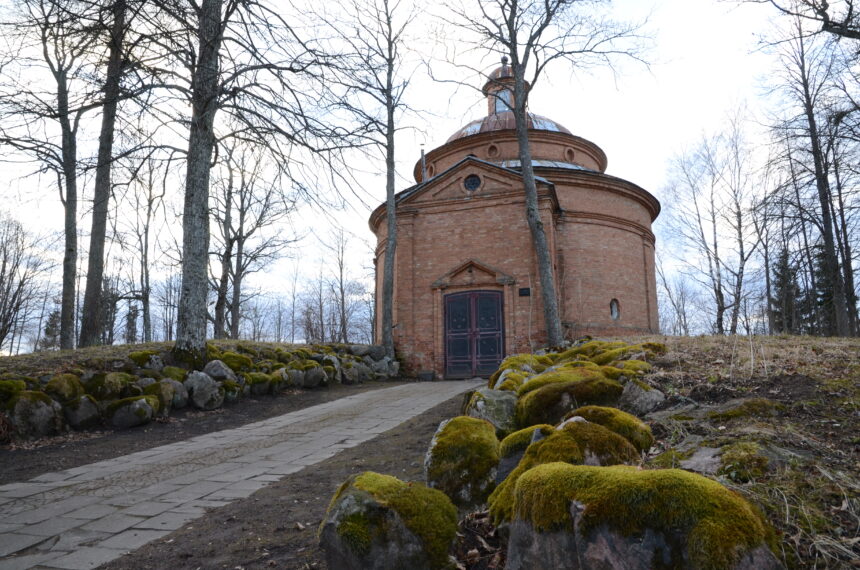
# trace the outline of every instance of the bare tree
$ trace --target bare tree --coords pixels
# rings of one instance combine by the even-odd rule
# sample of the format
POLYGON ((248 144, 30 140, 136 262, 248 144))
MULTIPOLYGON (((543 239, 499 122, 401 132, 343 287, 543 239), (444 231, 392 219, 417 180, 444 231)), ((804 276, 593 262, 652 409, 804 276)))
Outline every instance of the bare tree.
POLYGON ((575 68, 598 64, 611 65, 616 55, 639 59, 635 43, 639 26, 622 24, 610 21, 596 14, 594 7, 602 3, 589 0, 478 0, 474 5, 452 7, 455 17, 454 24, 478 37, 476 42, 490 53, 501 55, 503 66, 510 64, 510 69, 495 80, 494 91, 501 102, 508 106, 514 115, 525 194, 526 217, 532 237, 538 268, 548 345, 561 346, 564 337, 554 272, 554 265, 538 206, 538 197, 529 144, 527 106, 529 91, 542 76, 547 66, 559 60, 575 68))
POLYGON ((30 306, 41 300, 42 287, 39 281, 51 266, 37 249, 35 240, 25 232, 20 223, 5 216, 0 216, 0 352, 5 348, 10 354, 14 349, 14 337, 17 327, 22 326, 30 306))
POLYGON ((855 7, 853 0, 838 0, 832 4, 827 0, 746 0, 750 2, 770 4, 777 8, 782 14, 793 17, 806 22, 810 22, 820 27, 820 31, 840 37, 856 40, 860 39, 860 15, 855 7))

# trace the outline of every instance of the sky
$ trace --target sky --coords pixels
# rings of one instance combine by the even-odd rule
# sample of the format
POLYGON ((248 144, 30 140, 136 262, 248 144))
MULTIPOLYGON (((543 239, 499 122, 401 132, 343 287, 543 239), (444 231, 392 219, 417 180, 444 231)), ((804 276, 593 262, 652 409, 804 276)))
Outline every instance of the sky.
MULTIPOLYGON (((712 0, 618 0, 612 3, 616 17, 632 21, 648 20, 644 31, 653 38, 653 47, 646 55, 649 66, 631 62, 621 63, 614 74, 606 70, 573 73, 563 64, 551 69, 530 94, 530 111, 556 120, 577 135, 597 143, 609 157, 608 173, 632 181, 662 199, 669 159, 704 136, 720 128, 727 115, 741 103, 755 111, 766 79, 769 57, 757 51, 757 35, 765 32, 775 12, 767 6, 712 0)), ((293 219, 294 229, 305 237, 292 257, 258 278, 258 284, 277 291, 299 265, 305 278, 313 278, 320 270, 317 261, 327 255, 318 242, 336 225, 342 225, 350 235, 350 258, 355 276, 367 275, 372 263, 372 248, 376 242, 367 225, 368 213, 385 199, 384 163, 381 159, 360 164, 367 173, 360 176, 363 200, 352 199, 350 207, 325 217, 307 206, 293 219)), ((479 91, 435 83, 420 69, 414 74, 407 100, 423 114, 406 122, 419 128, 401 131, 397 138, 398 191, 413 184, 412 169, 423 146, 428 151, 444 143, 462 125, 485 114, 486 105, 479 91)), ((17 180, 13 169, 0 169, 0 191, 7 195, 13 214, 35 232, 57 230, 62 227, 62 209, 51 180, 45 180, 46 189, 39 191, 37 179, 17 180)), ((483 81, 478 75, 461 79, 479 89, 483 81)), ((485 59, 476 65, 489 72, 499 64, 485 59)), ((660 219, 655 226, 659 235, 660 219)))

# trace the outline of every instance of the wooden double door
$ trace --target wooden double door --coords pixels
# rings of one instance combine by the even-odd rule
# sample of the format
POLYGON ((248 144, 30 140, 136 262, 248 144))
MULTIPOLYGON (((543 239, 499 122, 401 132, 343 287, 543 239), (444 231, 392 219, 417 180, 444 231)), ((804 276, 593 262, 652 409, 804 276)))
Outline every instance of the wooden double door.
POLYGON ((498 291, 479 291, 448 294, 444 298, 446 378, 464 378, 478 376, 488 376, 496 370, 504 356, 503 294, 498 291))

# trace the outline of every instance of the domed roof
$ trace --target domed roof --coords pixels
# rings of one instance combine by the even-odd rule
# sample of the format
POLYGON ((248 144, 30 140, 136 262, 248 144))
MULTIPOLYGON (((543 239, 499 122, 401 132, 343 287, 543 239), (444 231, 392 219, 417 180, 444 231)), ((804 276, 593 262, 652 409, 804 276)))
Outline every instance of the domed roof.
MULTIPOLYGON (((464 126, 452 135, 446 142, 451 142, 458 139, 463 138, 481 133, 505 130, 512 130, 516 128, 514 113, 510 111, 499 112, 471 122, 464 126)), ((538 115, 532 113, 528 113, 528 129, 558 132, 566 134, 573 134, 567 128, 551 119, 538 115)))

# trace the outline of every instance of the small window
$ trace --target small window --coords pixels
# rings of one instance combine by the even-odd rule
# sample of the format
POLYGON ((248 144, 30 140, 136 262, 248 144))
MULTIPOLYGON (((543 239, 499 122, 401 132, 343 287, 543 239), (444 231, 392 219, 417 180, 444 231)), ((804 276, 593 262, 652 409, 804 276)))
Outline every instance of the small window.
POLYGON ((495 144, 491 144, 487 149, 487 153, 488 157, 493 158, 497 157, 499 154, 499 149, 495 144))
POLYGON ((508 89, 504 89, 496 93, 495 98, 495 113, 498 114, 506 111, 513 110, 513 93, 508 89))
POLYGON ((478 175, 472 174, 466 177, 463 182, 464 188, 468 191, 472 192, 478 189, 481 185, 481 179, 478 175))
POLYGON ((617 299, 612 299, 610 302, 610 315, 613 320, 620 320, 620 308, 619 303, 617 299))

